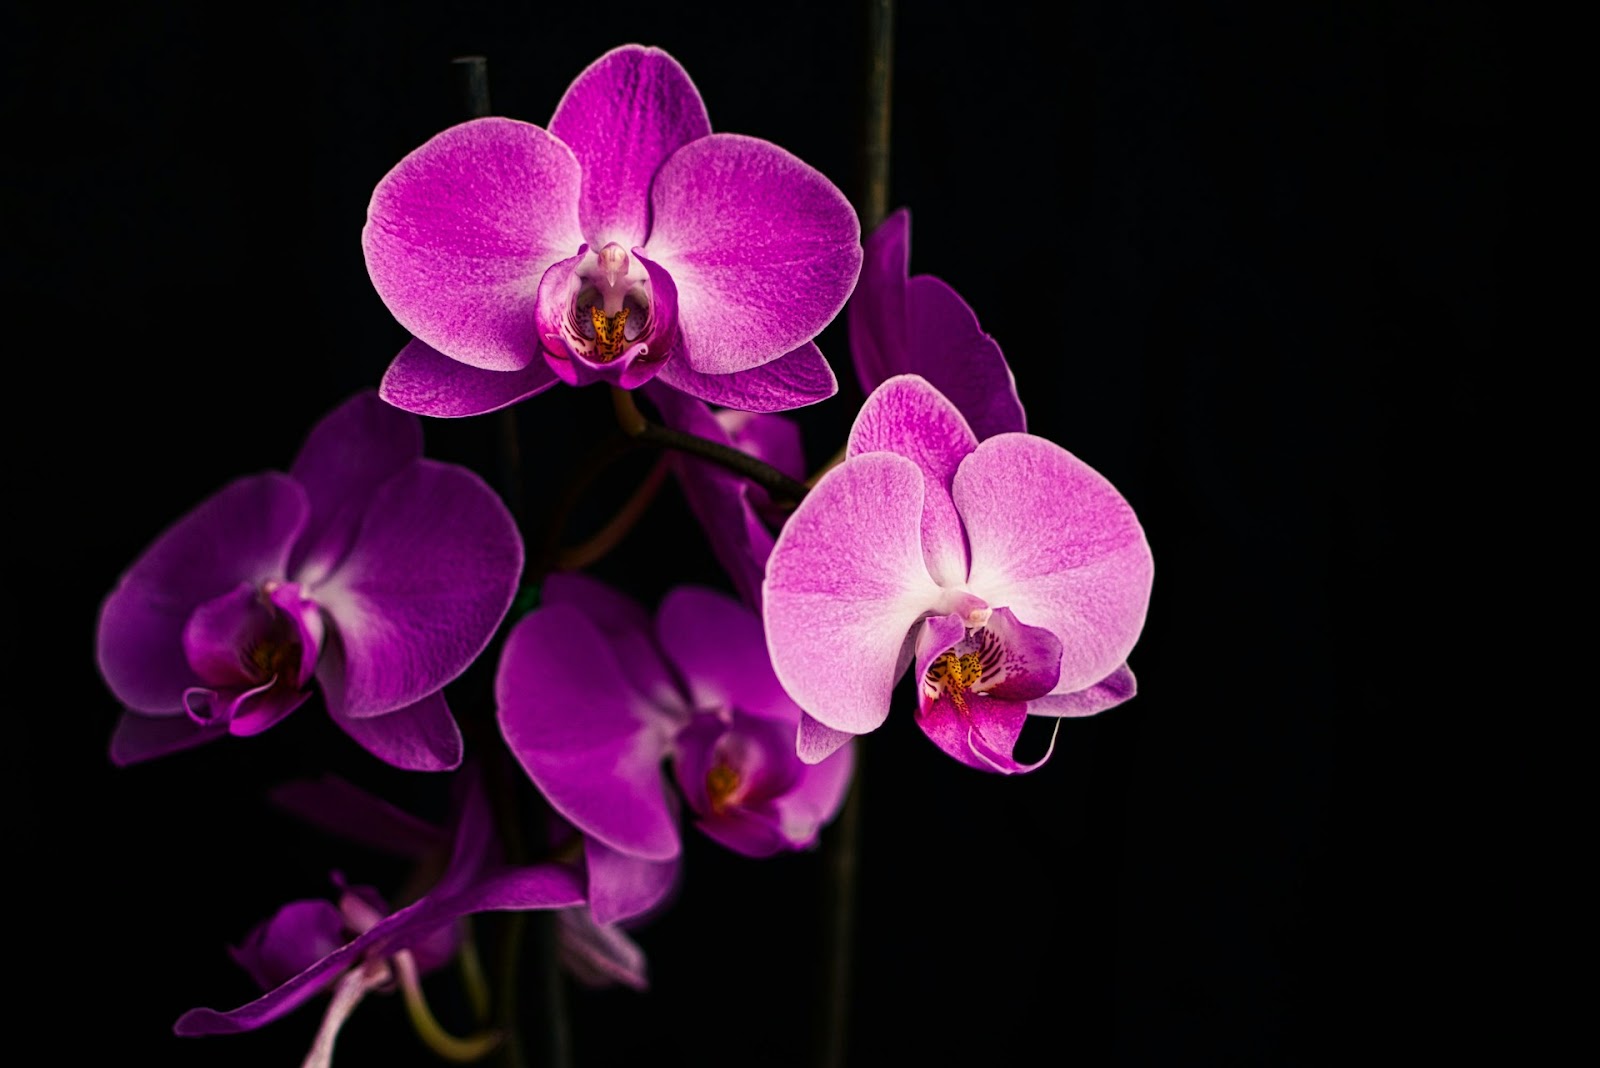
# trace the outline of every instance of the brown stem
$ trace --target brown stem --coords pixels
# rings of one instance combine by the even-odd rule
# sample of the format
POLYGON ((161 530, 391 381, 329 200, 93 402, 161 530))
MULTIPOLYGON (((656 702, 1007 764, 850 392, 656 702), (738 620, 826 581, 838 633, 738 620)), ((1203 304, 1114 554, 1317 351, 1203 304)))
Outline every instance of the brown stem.
POLYGON ((644 480, 612 518, 598 531, 580 544, 559 551, 555 563, 555 570, 574 570, 589 566, 610 552, 642 518, 662 485, 669 468, 664 455, 658 460, 644 480))

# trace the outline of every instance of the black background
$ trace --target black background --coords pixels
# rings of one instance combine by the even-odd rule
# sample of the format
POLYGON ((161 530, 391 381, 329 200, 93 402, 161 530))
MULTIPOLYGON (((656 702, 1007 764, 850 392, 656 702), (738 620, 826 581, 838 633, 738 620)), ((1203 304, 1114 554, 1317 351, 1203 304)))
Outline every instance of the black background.
MULTIPOLYGON (((1451 500, 1470 476, 1435 462, 1490 401, 1482 370, 1501 347, 1506 105, 1499 25, 1483 5, 1080 3, 1055 5, 901 4, 895 32, 891 205, 912 208, 912 271, 940 275, 966 297, 1009 357, 1034 431, 1106 473, 1142 516, 1158 567, 1148 625, 1132 660, 1142 692, 1105 716, 1064 723, 1053 760, 1029 777, 983 776, 944 757, 900 714, 866 739, 852 1063, 998 1063, 1014 1057, 1092 1065, 1332 1065, 1361 1060, 1391 1024, 1421 1024, 1404 1049, 1437 1052, 1439 1020, 1481 1047, 1509 1024, 1432 1007, 1469 991, 1493 932, 1459 933, 1441 894, 1468 838, 1429 786, 1393 791, 1415 744, 1444 735, 1466 686, 1412 704, 1395 696, 1408 618, 1466 607, 1401 521, 1451 500)), ((298 1064, 321 1003, 247 1036, 178 1040, 170 1023, 194 1004, 230 1008, 253 994, 223 949, 285 900, 324 894, 330 868, 392 888, 396 866, 303 829, 262 802, 266 786, 327 768, 437 815, 443 782, 382 767, 333 729, 315 702, 267 734, 118 771, 104 754, 119 709, 94 672, 97 604, 156 533, 234 476, 286 466, 314 421, 353 391, 374 386, 406 338, 369 286, 358 240, 371 187, 403 154, 464 115, 453 56, 487 55, 495 113, 544 124, 571 78, 609 47, 633 41, 667 48, 697 81, 715 129, 770 138, 856 192, 863 33, 855 3, 637 4, 127 5, 93 15, 66 5, 23 4, 7 34, 9 278, 14 466, 23 539, 8 626, 19 674, 7 768, 24 1004, 10 1026, 54 1036, 63 1063, 93 1054, 169 1064, 298 1064)), ((651 992, 571 990, 576 1064, 803 1064, 812 1043, 823 896, 821 853, 748 862, 688 833, 683 896, 636 936, 651 958, 651 992)), ((604 391, 556 389, 519 407, 534 528, 608 412, 604 391)), ((680 581, 723 582, 673 489, 600 573, 651 601, 680 581)), ((341 1037, 339 1063, 428 1063, 393 998, 373 998, 341 1037)), ((841 442, 857 398, 841 325, 821 338, 846 391, 798 417, 815 463, 841 442)), ((427 422, 428 452, 493 473, 494 421, 427 422)), ((598 488, 591 521, 620 497, 621 485, 598 488)))

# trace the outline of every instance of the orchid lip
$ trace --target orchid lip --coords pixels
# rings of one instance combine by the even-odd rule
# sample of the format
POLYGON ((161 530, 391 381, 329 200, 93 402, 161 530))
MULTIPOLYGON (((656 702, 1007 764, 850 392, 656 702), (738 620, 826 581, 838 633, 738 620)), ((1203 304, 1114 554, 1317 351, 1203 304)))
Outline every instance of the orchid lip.
POLYGON ((596 251, 584 246, 568 280, 564 311, 554 336, 546 334, 546 347, 558 358, 565 356, 582 362, 597 372, 615 364, 623 367, 652 353, 658 329, 650 277, 644 265, 614 241, 596 251), (559 347, 549 343, 559 339, 559 347))

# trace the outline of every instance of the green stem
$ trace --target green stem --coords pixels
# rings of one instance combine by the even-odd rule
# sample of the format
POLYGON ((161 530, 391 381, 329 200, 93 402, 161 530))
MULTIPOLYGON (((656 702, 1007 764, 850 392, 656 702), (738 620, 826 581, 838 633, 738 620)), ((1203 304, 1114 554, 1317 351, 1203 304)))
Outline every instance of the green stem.
POLYGON ((617 413, 619 426, 630 439, 653 446, 685 452, 717 464, 766 488, 774 503, 796 505, 807 495, 808 487, 803 483, 733 447, 653 423, 640 412, 629 391, 613 387, 613 400, 617 413))

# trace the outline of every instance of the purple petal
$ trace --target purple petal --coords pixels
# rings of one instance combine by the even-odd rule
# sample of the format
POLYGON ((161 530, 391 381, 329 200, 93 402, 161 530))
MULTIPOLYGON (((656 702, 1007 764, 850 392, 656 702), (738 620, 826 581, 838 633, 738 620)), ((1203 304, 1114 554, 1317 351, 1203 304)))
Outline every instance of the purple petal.
POLYGON ((846 309, 850 350, 863 394, 869 395, 888 378, 916 370, 906 340, 907 323, 906 290, 909 261, 909 212, 903 208, 891 214, 864 240, 864 256, 859 283, 846 309))
POLYGON ((406 411, 437 418, 459 418, 482 414, 503 408, 549 389, 557 383, 557 377, 542 360, 532 362, 520 371, 494 371, 481 369, 449 358, 421 341, 412 339, 392 361, 380 384, 380 395, 388 403, 406 411))
POLYGON ((750 609, 722 593, 704 587, 680 586, 670 591, 663 600, 656 619, 657 640, 688 687, 693 705, 697 710, 740 710, 755 716, 783 721, 791 731, 799 723, 800 711, 782 687, 772 669, 761 621, 750 609))
POLYGON ((900 375, 886 381, 867 398, 857 416, 848 440, 848 457, 876 451, 894 452, 915 462, 927 480, 921 521, 923 553, 929 573, 941 586, 956 587, 966 583, 968 567, 966 543, 949 489, 954 475, 963 458, 972 452, 978 441, 958 410, 924 379, 915 375, 900 375))
POLYGON ((159 536, 122 577, 102 606, 97 628, 97 664, 108 686, 121 703, 136 711, 157 714, 182 712, 184 689, 202 683, 185 658, 182 633, 194 608, 247 582, 258 585, 269 579, 284 579, 291 548, 307 521, 308 508, 304 490, 286 474, 268 473, 236 481, 212 496, 159 536))
MULTIPOLYGON (((760 606, 760 589, 774 537, 754 508, 751 483, 721 466, 677 452, 670 459, 680 481, 686 501, 708 539, 710 547, 744 602, 754 607, 760 606)), ((675 390, 655 385, 647 387, 647 394, 656 405, 666 425, 723 444, 734 444, 723 423, 703 403, 675 390)), ((749 416, 769 420, 779 420, 777 416, 749 416)))
POLYGON ((375 756, 394 767, 415 771, 450 771, 460 766, 464 754, 462 737, 441 690, 409 705, 383 714, 365 717, 351 717, 343 709, 331 688, 327 695, 327 704, 333 719, 352 739, 375 756))
POLYGON ((375 187, 362 237, 367 266, 375 288, 395 318, 420 340, 453 359, 489 370, 516 371, 539 359, 540 343, 534 323, 534 292, 546 268, 569 255, 583 242, 578 213, 581 179, 580 165, 567 146, 538 126, 503 118, 481 118, 445 130, 406 156, 375 187))
POLYGON ((501 658, 495 688, 501 733, 529 776, 558 812, 577 827, 615 849, 649 860, 666 860, 678 855, 679 842, 661 768, 670 741, 661 713, 622 681, 621 669, 611 645, 585 614, 571 605, 547 604, 526 615, 510 632, 501 658))
POLYGON ((561 963, 578 982, 592 989, 620 984, 642 992, 648 988, 646 959, 640 947, 618 926, 598 924, 588 908, 565 909, 557 914, 558 953, 561 963))
POLYGON ((1058 717, 1072 717, 1092 715, 1116 706, 1135 696, 1137 687, 1133 672, 1124 664, 1095 685, 1074 692, 1048 695, 1029 701, 1029 714, 1058 717))
POLYGON ((824 175, 777 146, 755 138, 714 133, 682 147, 659 168, 652 191, 653 221, 647 249, 678 283, 681 344, 674 357, 702 375, 724 375, 764 364, 814 338, 839 312, 855 284, 861 261, 858 219, 845 197, 824 175))
POLYGON ((807 766, 793 788, 774 802, 780 827, 791 848, 808 848, 816 842, 821 829, 832 821, 842 807, 854 772, 855 750, 852 745, 838 750, 823 760, 807 766))
POLYGON ((227 1013, 201 1007, 188 1011, 177 1022, 174 1029, 178 1035, 226 1034, 252 1030, 281 1017, 317 994, 331 976, 348 970, 365 957, 398 951, 421 941, 462 916, 481 911, 571 907, 583 903, 582 884, 578 875, 564 865, 542 865, 505 870, 456 895, 441 897, 429 895, 379 921, 373 927, 260 998, 227 1013))
POLYGON ((620 663, 623 676, 637 693, 659 709, 673 710, 682 718, 687 718, 688 711, 678 686, 654 641, 655 626, 645 609, 628 596, 589 576, 574 572, 558 572, 547 576, 541 589, 541 603, 547 605, 563 604, 575 607, 603 634, 620 663))
POLYGON ((230 955, 263 990, 269 990, 291 978, 338 948, 345 940, 345 919, 333 902, 323 899, 306 899, 288 903, 248 934, 240 946, 229 948, 230 955))
POLYGON ((668 359, 659 372, 660 380, 678 390, 712 404, 751 412, 777 412, 802 407, 827 399, 837 392, 837 381, 831 368, 815 344, 810 341, 760 366, 723 374, 701 374, 679 359, 668 359))
POLYGON ((383 401, 375 390, 360 392, 322 418, 307 437, 289 472, 306 489, 311 516, 290 563, 290 572, 314 581, 314 576, 303 576, 309 562, 319 576, 336 564, 355 537, 364 509, 379 486, 406 464, 423 456, 421 421, 383 401))
POLYGON ((294 780, 273 788, 268 796, 274 804, 312 826, 375 850, 410 859, 418 859, 442 847, 448 838, 441 829, 334 775, 326 775, 317 780, 294 780))
POLYGON ((715 412, 715 417, 734 446, 797 480, 806 478, 806 469, 800 429, 795 422, 783 416, 735 410, 715 412))
POLYGON ((595 248, 614 240, 625 247, 643 244, 649 231, 649 194, 651 179, 664 160, 681 146, 710 133, 710 124, 702 99, 684 69, 665 51, 627 44, 609 51, 587 67, 568 88, 549 123, 550 132, 567 144, 582 166, 583 181, 580 213, 584 234, 595 248))
POLYGON ((358 718, 387 713, 423 699, 457 677, 483 650, 510 606, 523 565, 523 546, 513 519, 499 497, 474 472, 452 465, 419 459, 385 483, 370 503, 358 540, 337 571, 312 592, 330 616, 344 652, 343 658, 326 658, 317 676, 347 717, 358 718))
POLYGON ((109 756, 115 765, 123 767, 189 748, 226 735, 228 731, 226 721, 202 726, 181 713, 155 716, 126 711, 121 716, 111 738, 109 756))
POLYGON ((1052 631, 1063 644, 1061 674, 1054 693, 1081 691, 1107 677, 1124 662, 1143 627, 1154 570, 1149 546, 1131 507, 1103 476, 1054 443, 1031 435, 1005 434, 986 440, 959 466, 952 491, 972 549, 969 587, 995 607, 1008 606, 1020 622, 1052 631))
POLYGON ((668 898, 676 886, 681 867, 680 858, 663 861, 645 860, 612 849, 592 837, 586 837, 584 843, 587 872, 587 897, 595 919, 601 924, 611 924, 647 915, 668 898))
POLYGON ((923 375, 959 409, 980 440, 1001 432, 1024 431, 1026 420, 1011 370, 998 344, 982 330, 974 312, 952 288, 938 278, 925 275, 909 279, 906 292, 908 343, 912 370, 923 375))
POLYGON ((791 516, 773 548, 763 592, 765 624, 772 665, 785 690, 804 711, 828 727, 858 735, 877 728, 887 716, 893 687, 909 661, 908 632, 922 615, 938 606, 942 594, 924 566, 920 531, 924 492, 924 475, 912 461, 892 453, 870 453, 847 460, 824 476, 791 516))

